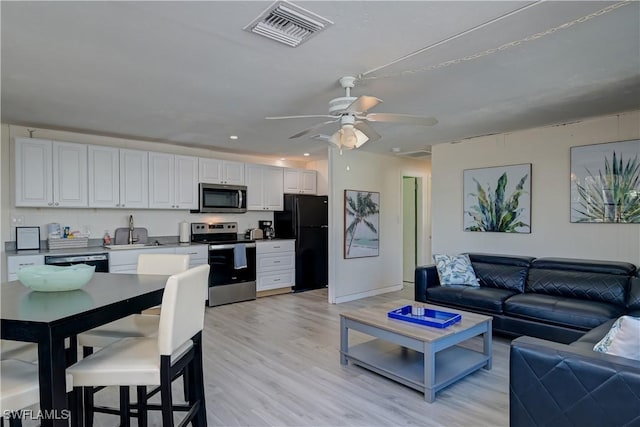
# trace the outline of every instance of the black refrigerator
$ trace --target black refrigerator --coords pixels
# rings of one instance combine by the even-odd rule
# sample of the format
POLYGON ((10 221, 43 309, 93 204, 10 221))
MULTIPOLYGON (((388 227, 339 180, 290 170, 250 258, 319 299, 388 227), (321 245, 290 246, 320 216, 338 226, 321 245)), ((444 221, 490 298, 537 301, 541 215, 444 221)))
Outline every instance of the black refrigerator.
POLYGON ((296 271, 296 278, 293 290, 297 292, 326 287, 328 283, 328 196, 284 194, 284 211, 274 213, 274 222, 275 234, 277 238, 288 238, 295 239, 296 259, 295 265, 296 271))

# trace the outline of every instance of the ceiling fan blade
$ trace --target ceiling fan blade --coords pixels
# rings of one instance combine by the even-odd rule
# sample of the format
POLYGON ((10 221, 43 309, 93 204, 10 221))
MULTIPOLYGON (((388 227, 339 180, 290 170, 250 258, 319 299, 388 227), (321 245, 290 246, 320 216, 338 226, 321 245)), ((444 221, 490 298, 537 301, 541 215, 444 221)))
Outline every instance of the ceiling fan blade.
POLYGON ((301 118, 337 118, 336 116, 328 115, 324 114, 326 115, 306 115, 284 116, 275 116, 265 117, 265 119, 270 120, 290 119, 301 118))
POLYGON ((370 109, 382 102, 380 99, 372 96, 360 96, 352 103, 346 108, 346 111, 351 112, 366 113, 370 109))
POLYGON ((358 129, 359 130, 365 135, 368 137, 368 142, 379 140, 381 137, 369 124, 363 121, 358 121, 354 123, 354 128, 358 129))
POLYGON ((378 113, 370 113, 363 117, 357 117, 359 118, 363 118, 369 121, 374 122, 389 122, 409 124, 417 125, 430 126, 437 124, 438 120, 432 117, 416 116, 412 115, 400 114, 378 113))
POLYGON ((331 120, 323 122, 308 128, 289 137, 289 139, 294 139, 300 137, 317 129, 325 125, 338 121, 340 119, 333 119, 335 120, 331 120))

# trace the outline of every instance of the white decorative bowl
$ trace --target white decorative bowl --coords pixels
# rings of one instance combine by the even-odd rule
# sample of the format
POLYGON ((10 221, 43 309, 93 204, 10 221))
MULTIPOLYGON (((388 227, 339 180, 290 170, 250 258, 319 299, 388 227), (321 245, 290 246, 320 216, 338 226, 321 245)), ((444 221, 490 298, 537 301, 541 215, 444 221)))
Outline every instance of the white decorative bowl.
POLYGON ((77 290, 89 282, 93 275, 96 267, 85 264, 77 264, 70 266, 64 267, 48 265, 33 266, 20 269, 17 273, 18 280, 28 287, 36 291, 47 292, 51 292, 77 290))

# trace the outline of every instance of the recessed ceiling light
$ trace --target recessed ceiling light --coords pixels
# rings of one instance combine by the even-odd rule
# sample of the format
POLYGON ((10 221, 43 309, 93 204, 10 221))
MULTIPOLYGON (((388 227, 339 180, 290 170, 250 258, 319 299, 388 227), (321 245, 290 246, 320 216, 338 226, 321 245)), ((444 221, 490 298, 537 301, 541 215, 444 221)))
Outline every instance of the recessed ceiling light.
POLYGON ((233 140, 237 140, 238 138, 238 136, 236 135, 230 135, 230 136, 229 138, 233 140))
POLYGON ((305 153, 302 155, 306 157, 310 156, 310 153, 305 153))
POLYGON ((282 161, 285 161, 287 159, 283 157, 279 159, 282 161))
POLYGON ((390 150, 395 153, 396 153, 400 152, 400 148, 396 147, 395 147, 390 150))

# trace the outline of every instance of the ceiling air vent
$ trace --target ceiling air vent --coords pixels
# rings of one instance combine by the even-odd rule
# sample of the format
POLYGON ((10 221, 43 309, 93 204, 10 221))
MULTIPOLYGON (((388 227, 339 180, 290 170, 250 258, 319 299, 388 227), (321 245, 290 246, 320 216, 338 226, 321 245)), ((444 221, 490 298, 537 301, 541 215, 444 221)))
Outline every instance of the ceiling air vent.
POLYGON ((333 22, 294 4, 286 1, 276 1, 257 18, 243 29, 290 46, 295 47, 306 41, 322 30, 333 24, 333 22))
POLYGON ((400 152, 396 152, 395 154, 399 156, 415 158, 421 158, 426 157, 431 155, 431 152, 426 150, 416 150, 418 151, 400 152))

